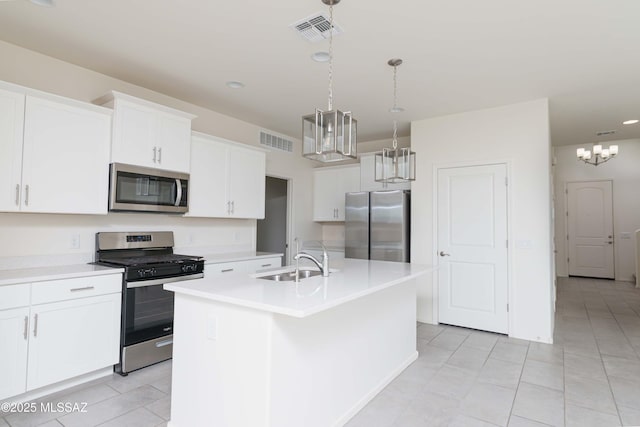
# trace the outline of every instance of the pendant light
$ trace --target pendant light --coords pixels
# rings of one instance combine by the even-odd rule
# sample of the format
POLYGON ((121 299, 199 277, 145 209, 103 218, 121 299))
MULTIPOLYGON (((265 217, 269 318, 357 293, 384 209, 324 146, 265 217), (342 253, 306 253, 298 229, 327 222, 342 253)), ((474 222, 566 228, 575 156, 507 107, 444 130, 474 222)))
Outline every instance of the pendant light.
POLYGON ((357 122, 352 116, 350 111, 343 112, 333 108, 333 6, 338 4, 340 0, 322 0, 323 3, 329 6, 330 23, 329 34, 329 78, 328 107, 327 112, 317 108, 314 114, 303 116, 303 157, 322 162, 332 162, 357 158, 356 153, 357 122))
MULTIPOLYGON (((375 154, 375 181, 385 183, 397 183, 415 181, 415 153, 408 148, 398 148, 397 143, 397 120, 393 120, 393 137, 392 148, 383 148, 383 151, 375 154)), ((403 61, 400 59, 390 59, 387 64, 393 67, 394 95, 394 102, 393 106, 389 111, 394 114, 400 113, 405 110, 397 105, 397 67, 401 65, 403 61)))

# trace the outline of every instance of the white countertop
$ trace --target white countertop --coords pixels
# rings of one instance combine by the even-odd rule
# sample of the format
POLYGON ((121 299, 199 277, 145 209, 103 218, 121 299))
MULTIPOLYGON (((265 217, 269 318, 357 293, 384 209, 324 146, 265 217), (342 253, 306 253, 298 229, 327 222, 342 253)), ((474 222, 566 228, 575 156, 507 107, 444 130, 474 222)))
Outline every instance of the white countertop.
MULTIPOLYGON (((189 281, 165 284, 164 288, 174 292, 206 299, 300 318, 312 315, 401 283, 433 271, 433 267, 414 264, 352 259, 347 259, 341 263, 339 271, 332 272, 328 278, 318 276, 302 279, 299 284, 292 282, 278 282, 257 278, 245 273, 237 273, 222 276, 218 275, 189 281)), ((294 268, 289 266, 271 270, 274 273, 294 268)), ((267 274, 261 271, 260 275, 267 274)))
POLYGON ((201 256, 205 259, 205 264, 230 262, 251 260, 256 259, 277 257, 281 257, 284 255, 280 253, 259 252, 251 251, 245 252, 222 253, 206 254, 198 254, 196 255, 201 256))
POLYGON ((16 269, 10 270, 0 270, 0 286, 25 283, 63 279, 101 275, 116 274, 121 274, 124 270, 121 268, 115 268, 91 264, 79 264, 75 265, 70 265, 46 267, 16 269))

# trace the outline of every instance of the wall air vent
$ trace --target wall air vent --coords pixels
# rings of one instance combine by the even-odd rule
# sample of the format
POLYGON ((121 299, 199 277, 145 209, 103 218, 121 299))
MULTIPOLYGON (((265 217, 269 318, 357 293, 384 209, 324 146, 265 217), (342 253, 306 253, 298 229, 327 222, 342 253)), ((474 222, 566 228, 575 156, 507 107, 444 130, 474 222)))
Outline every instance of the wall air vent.
POLYGON ((272 149, 287 152, 293 152, 293 141, 268 133, 264 131, 260 131, 260 144, 264 146, 268 147, 272 149))
MULTIPOLYGON (((300 34, 307 41, 314 43, 322 41, 329 38, 331 26, 330 24, 329 17, 324 13, 317 13, 304 19, 291 24, 290 27, 300 34)), ((333 28, 333 36, 335 36, 343 33, 343 30, 338 26, 334 19, 333 28)))
POLYGON ((616 130, 605 130, 607 131, 602 131, 596 132, 596 135, 599 136, 603 136, 612 135, 616 133, 616 130))

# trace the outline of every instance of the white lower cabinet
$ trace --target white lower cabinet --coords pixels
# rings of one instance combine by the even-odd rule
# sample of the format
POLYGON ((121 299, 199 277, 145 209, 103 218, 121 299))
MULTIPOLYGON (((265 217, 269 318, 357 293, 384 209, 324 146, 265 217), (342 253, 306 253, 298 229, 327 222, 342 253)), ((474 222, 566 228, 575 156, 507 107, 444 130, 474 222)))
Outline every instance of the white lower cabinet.
POLYGON ((119 354, 121 293, 122 274, 98 276, 0 286, 0 341, 2 345, 0 353, 0 364, 3 370, 0 380, 0 399, 7 398, 114 365, 118 362, 119 354))
POLYGON ((122 300, 120 294, 112 294, 69 301, 33 306, 31 310, 32 325, 29 346, 27 390, 31 390, 109 366, 118 362, 120 305, 122 300))
POLYGON ((0 384, 0 399, 16 395, 24 392, 26 386, 28 339, 28 329, 29 307, 25 307, 8 310, 4 310, 0 311, 0 342, 2 347, 0 353, 0 365, 2 369, 0 384))

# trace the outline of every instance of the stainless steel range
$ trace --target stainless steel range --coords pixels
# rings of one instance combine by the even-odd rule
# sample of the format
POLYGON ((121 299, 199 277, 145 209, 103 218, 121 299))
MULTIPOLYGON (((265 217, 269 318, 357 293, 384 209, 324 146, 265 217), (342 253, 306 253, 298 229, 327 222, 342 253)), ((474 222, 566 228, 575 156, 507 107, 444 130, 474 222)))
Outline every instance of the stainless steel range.
POLYGON ((120 363, 114 367, 123 376, 134 370, 168 359, 172 357, 174 296, 172 292, 163 290, 164 283, 195 279, 203 277, 204 261, 201 257, 173 254, 174 239, 172 232, 96 232, 96 263, 125 269, 123 277, 121 339, 120 363))

